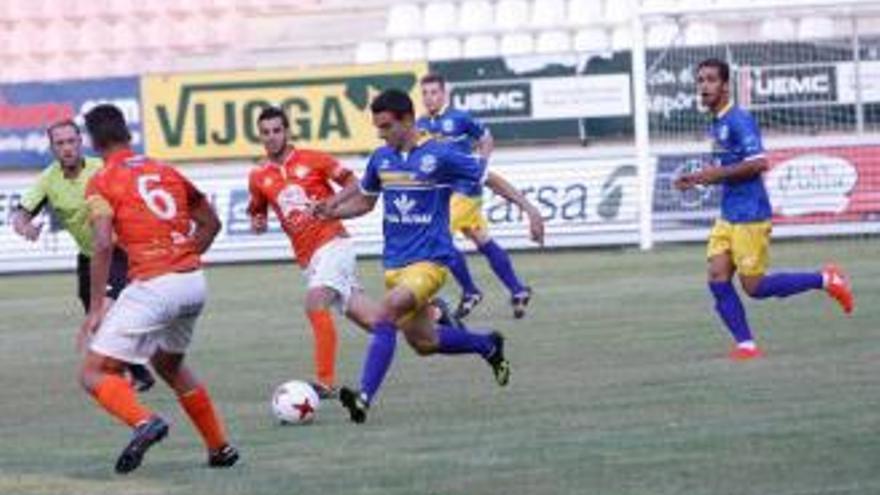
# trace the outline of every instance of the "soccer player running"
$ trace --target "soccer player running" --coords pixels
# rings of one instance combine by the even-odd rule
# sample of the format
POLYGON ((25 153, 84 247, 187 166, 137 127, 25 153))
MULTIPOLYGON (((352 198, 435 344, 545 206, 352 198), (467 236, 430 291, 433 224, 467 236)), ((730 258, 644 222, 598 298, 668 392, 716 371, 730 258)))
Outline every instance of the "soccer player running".
POLYGON ((342 310, 349 319, 368 331, 372 326, 377 312, 376 304, 365 298, 357 278, 355 248, 353 242, 341 222, 335 219, 322 219, 312 216, 308 210, 310 204, 334 195, 334 184, 340 187, 355 186, 358 182, 353 173, 328 154, 317 151, 295 148, 290 142, 289 119, 282 109, 268 106, 258 116, 257 125, 267 159, 249 174, 250 201, 248 207, 252 230, 259 235, 267 230, 267 213, 270 206, 279 220, 284 231, 290 239, 295 258, 304 273, 308 289, 305 298, 305 310, 314 334, 314 359, 316 379, 312 384, 320 398, 334 397, 336 393, 335 361, 337 346, 337 333, 330 309, 334 306, 342 310))
MULTIPOLYGON (((482 184, 464 181, 454 185, 451 201, 451 228, 453 232, 460 232, 471 241, 487 259, 493 272, 503 283, 511 294, 510 300, 515 318, 523 318, 532 294, 531 288, 525 285, 516 274, 510 256, 489 234, 487 222, 482 212, 482 184)), ((494 144, 490 131, 466 112, 448 107, 445 80, 439 74, 428 74, 420 80, 423 101, 427 114, 417 119, 417 127, 466 154, 474 152, 485 161, 489 160, 494 144)), ((462 295, 455 315, 464 319, 482 300, 484 296, 473 280, 464 254, 456 249, 450 258, 448 266, 454 277, 462 289, 462 295)), ((512 189, 511 185, 499 175, 489 172, 485 184, 495 191, 500 187, 512 189)), ((543 222, 538 209, 526 201, 523 209, 532 225, 543 222)))
POLYGON ((382 300, 379 318, 373 327, 358 391, 345 387, 340 390, 340 400, 349 411, 351 420, 357 423, 364 422, 370 405, 374 400, 393 359, 398 329, 402 331, 409 344, 421 355, 439 354, 478 354, 491 366, 496 382, 503 387, 509 382, 510 366, 504 355, 504 340, 500 333, 475 333, 463 328, 435 324, 430 315, 429 300, 442 288, 446 275, 445 266, 454 252, 449 226, 449 200, 451 185, 459 181, 479 182, 486 168, 480 160, 458 152, 452 146, 431 139, 422 140, 415 124, 413 104, 409 96, 400 90, 389 89, 377 96, 371 104, 374 125, 387 145, 376 149, 369 159, 365 173, 359 185, 347 187, 332 198, 314 206, 314 214, 326 218, 346 219, 366 214, 375 207, 379 194, 383 195, 384 211, 383 233, 385 241, 383 259, 387 292, 382 300))
POLYGON ((848 279, 841 270, 831 263, 820 271, 797 273, 767 273, 772 211, 762 177, 768 166, 758 126, 753 117, 744 109, 734 104, 730 96, 728 63, 717 59, 706 59, 699 64, 697 70, 697 88, 702 104, 713 113, 710 132, 714 145, 714 163, 694 172, 681 175, 675 182, 677 189, 684 190, 701 185, 720 184, 722 188, 721 218, 717 219, 709 237, 707 252, 709 288, 715 300, 715 309, 737 344, 729 356, 737 361, 760 357, 763 353, 756 344, 747 321, 745 310, 731 280, 737 271, 743 289, 751 298, 762 299, 773 297, 783 298, 811 290, 824 289, 849 315, 854 309, 854 300, 848 279))
MULTIPOLYGON (((89 312, 90 294, 90 261, 92 253, 92 237, 85 198, 85 189, 89 180, 101 167, 100 160, 84 157, 80 129, 73 120, 63 120, 48 127, 46 131, 55 160, 41 173, 36 182, 23 196, 20 203, 12 213, 12 223, 14 231, 29 241, 35 242, 41 234, 42 224, 34 225, 33 220, 47 204, 51 206, 63 226, 71 235, 79 250, 77 259, 78 296, 84 311, 89 312)), ((100 292, 106 296, 105 307, 109 307, 127 283, 127 256, 123 250, 115 245, 112 251, 108 284, 100 292)), ((131 364, 128 370, 138 390, 142 392, 151 388, 156 381, 146 366, 131 364)))
POLYGON ((206 284, 201 267, 201 254, 207 251, 220 229, 220 222, 204 195, 173 167, 134 154, 130 147, 130 134, 121 111, 113 105, 98 105, 86 114, 85 121, 93 146, 103 157, 105 165, 88 183, 86 195, 92 226, 94 250, 91 266, 91 308, 80 330, 80 342, 93 333, 80 373, 81 384, 107 412, 133 429, 132 438, 118 458, 115 467, 116 473, 125 474, 137 468, 148 449, 167 435, 169 424, 139 401, 136 393, 122 375, 127 363, 145 364, 149 361, 160 376, 175 392, 180 404, 200 434, 208 450, 208 466, 229 467, 237 461, 239 454, 229 443, 208 391, 184 362, 195 324, 205 304, 206 284), (115 304, 105 315, 101 291, 107 282, 114 235, 129 255, 129 284, 124 288, 115 304))

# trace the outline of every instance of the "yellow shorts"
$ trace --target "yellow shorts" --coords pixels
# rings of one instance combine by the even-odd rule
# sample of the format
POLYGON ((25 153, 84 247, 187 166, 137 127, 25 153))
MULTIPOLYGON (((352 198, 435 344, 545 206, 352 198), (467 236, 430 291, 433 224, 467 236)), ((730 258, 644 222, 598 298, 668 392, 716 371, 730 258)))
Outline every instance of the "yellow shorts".
POLYGON ((450 227, 453 234, 467 228, 487 230, 488 224, 482 212, 482 207, 483 203, 482 198, 466 196, 458 193, 453 193, 450 202, 450 227))
POLYGON ((750 276, 764 274, 768 266, 769 256, 770 233, 772 226, 770 221, 733 224, 724 220, 718 219, 710 232, 707 249, 707 257, 711 258, 724 253, 730 253, 733 262, 740 274, 750 276))
POLYGON ((412 264, 401 268, 385 271, 385 281, 386 289, 390 290, 400 286, 404 287, 411 291, 416 299, 417 306, 413 312, 405 316, 406 318, 422 309, 440 290, 446 281, 447 271, 444 266, 430 262, 425 261, 412 264))

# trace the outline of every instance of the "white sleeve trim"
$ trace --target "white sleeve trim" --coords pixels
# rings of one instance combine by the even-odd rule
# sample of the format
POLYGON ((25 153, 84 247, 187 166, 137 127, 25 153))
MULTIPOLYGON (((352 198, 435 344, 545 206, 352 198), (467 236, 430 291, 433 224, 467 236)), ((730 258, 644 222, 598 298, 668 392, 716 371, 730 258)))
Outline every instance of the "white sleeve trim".
POLYGON ((359 180, 358 183, 358 188, 361 193, 367 196, 377 196, 379 195, 381 191, 370 191, 364 188, 361 182, 359 180))

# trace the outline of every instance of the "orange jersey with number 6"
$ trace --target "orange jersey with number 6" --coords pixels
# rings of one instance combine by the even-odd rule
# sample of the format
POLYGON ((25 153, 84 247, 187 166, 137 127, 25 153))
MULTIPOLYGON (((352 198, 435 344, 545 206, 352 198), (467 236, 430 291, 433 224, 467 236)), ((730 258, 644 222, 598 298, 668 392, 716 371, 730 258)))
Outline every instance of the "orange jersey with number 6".
POLYGON ((332 239, 347 232, 340 221, 316 219, 307 213, 306 208, 309 202, 322 200, 335 194, 331 181, 343 186, 352 173, 331 156, 322 152, 296 149, 290 152, 282 164, 267 161, 251 171, 249 177, 250 200, 247 211, 251 215, 266 215, 269 205, 273 209, 283 229, 290 239, 297 262, 302 267, 306 267, 315 251, 332 239))
POLYGON ((174 168, 146 157, 134 154, 131 150, 123 150, 112 154, 105 159, 105 166, 91 178, 86 190, 86 197, 92 216, 111 215, 117 243, 127 252, 129 260, 128 279, 143 280, 169 273, 191 271, 201 266, 200 256, 190 235, 192 224, 189 209, 205 199, 203 194, 187 179, 174 168))

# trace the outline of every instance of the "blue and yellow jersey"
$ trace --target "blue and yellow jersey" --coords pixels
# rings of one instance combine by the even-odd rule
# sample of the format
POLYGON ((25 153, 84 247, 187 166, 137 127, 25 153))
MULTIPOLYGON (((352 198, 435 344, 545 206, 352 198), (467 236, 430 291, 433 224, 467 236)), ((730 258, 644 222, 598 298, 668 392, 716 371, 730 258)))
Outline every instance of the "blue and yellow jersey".
MULTIPOLYGON (((762 157, 764 153, 760 130, 755 120, 749 112, 731 102, 715 115, 711 123, 710 132, 713 142, 713 158, 717 165, 726 166, 734 166, 745 161, 762 157)), ((732 223, 758 222, 770 219, 773 214, 762 176, 757 176, 747 180, 722 182, 721 216, 725 220, 732 223)))
POLYGON ((451 191, 454 184, 464 182, 482 184, 486 164, 482 160, 457 151, 452 145, 432 139, 424 139, 407 154, 386 146, 378 148, 371 156, 360 184, 362 192, 369 195, 383 194, 384 267, 391 269, 405 266, 422 261, 430 261, 446 265, 454 250, 449 228, 449 208, 451 191))
MULTIPOLYGON (((450 144, 462 154, 472 154, 478 141, 487 133, 487 129, 468 112, 446 107, 434 116, 421 116, 416 123, 417 128, 426 133, 438 141, 450 144)), ((482 197, 482 191, 481 184, 470 184, 465 182, 453 185, 454 191, 468 196, 482 197)))

